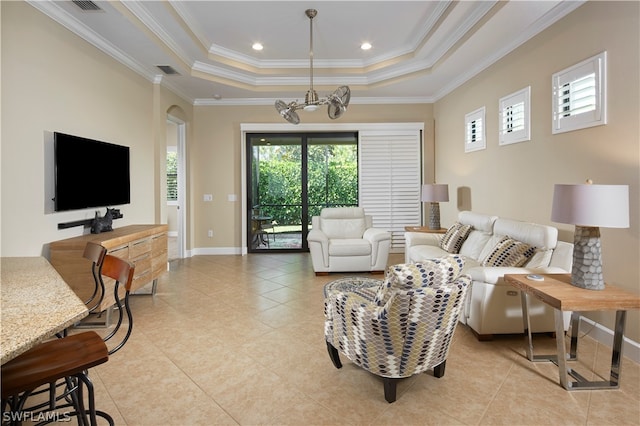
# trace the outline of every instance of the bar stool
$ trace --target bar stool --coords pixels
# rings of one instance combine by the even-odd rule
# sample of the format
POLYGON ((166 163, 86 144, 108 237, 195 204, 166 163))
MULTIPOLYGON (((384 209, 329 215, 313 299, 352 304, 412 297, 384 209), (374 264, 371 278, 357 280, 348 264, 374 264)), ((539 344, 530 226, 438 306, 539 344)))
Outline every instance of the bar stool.
POLYGON ((93 313, 100 305, 104 299, 105 291, 105 286, 101 275, 102 265, 107 252, 106 248, 96 243, 88 242, 83 253, 83 257, 92 262, 92 274, 94 281, 94 290, 91 296, 84 302, 87 307, 90 313, 93 313), (93 302, 93 306, 89 305, 93 302))
POLYGON ((18 424, 37 414, 37 419, 47 423, 59 420, 65 420, 70 416, 76 416, 79 425, 96 425, 98 416, 107 420, 111 426, 114 420, 106 413, 96 410, 93 385, 88 375, 88 369, 106 362, 110 355, 122 348, 131 335, 133 323, 128 300, 135 267, 127 261, 110 255, 105 255, 100 274, 115 279, 114 294, 120 315, 119 320, 113 331, 103 338, 94 331, 84 332, 48 341, 35 347, 1 366, 1 378, 2 418, 6 419, 5 406, 9 408, 11 424, 18 424), (34 407, 24 408, 27 399, 36 389, 49 384, 49 400, 34 407), (127 314, 129 322, 128 329, 121 341, 109 349, 106 342, 116 334, 123 321, 123 310, 127 314), (67 402, 60 405, 56 402, 62 398, 55 395, 56 383, 60 380, 64 380, 67 386, 66 392, 63 396, 67 402), (124 307, 117 294, 121 282, 125 288, 124 307), (88 420, 84 404, 84 386, 88 395, 88 420), (60 412, 55 410, 73 407, 73 412, 60 412))

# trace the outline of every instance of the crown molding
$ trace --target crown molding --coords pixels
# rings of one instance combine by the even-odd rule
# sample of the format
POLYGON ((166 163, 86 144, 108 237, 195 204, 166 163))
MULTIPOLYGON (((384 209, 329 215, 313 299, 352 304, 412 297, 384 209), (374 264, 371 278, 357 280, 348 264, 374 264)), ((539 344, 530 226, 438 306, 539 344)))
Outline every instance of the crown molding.
POLYGON ((153 18, 141 4, 141 2, 136 0, 129 0, 118 3, 125 7, 131 13, 147 28, 170 50, 186 65, 193 63, 194 59, 189 56, 169 34, 165 31, 161 25, 156 22, 153 18))
MULTIPOLYGON (((199 61, 195 61, 192 67, 192 71, 209 75, 214 78, 223 78, 252 86, 268 86, 272 85, 283 86, 297 86, 309 84, 309 76, 254 76, 199 61)), ((321 85, 363 85, 370 84, 368 77, 364 76, 346 75, 347 76, 317 77, 314 76, 314 84, 321 85)))
POLYGON ((491 55, 485 56, 483 61, 478 63, 475 67, 469 68, 464 73, 453 79, 447 84, 442 87, 434 96, 435 101, 439 100, 456 89, 505 56, 530 39, 569 14, 586 2, 588 0, 578 0, 562 2, 550 10, 533 24, 525 29, 506 46, 503 49, 496 51, 491 55))
MULTIPOLYGON (((193 106, 263 106, 267 105, 272 106, 276 103, 276 98, 245 98, 223 99, 200 98, 193 101, 193 106)), ((360 98, 356 97, 352 97, 350 101, 350 105, 356 104, 363 105, 367 105, 408 104, 427 104, 435 102, 433 98, 425 97, 364 97, 360 98)))
POLYGON ((38 10, 86 41, 140 75, 149 81, 154 82, 157 73, 149 71, 132 58, 119 50, 119 49, 101 37, 93 31, 52 1, 32 0, 26 0, 26 2, 38 10))

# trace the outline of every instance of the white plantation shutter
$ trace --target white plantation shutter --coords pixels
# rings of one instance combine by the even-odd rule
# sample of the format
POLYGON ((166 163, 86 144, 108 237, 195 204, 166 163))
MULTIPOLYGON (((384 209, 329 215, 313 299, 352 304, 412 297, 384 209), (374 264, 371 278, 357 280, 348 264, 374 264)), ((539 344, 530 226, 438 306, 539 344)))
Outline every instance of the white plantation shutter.
POLYGON ((530 140, 530 86, 511 94, 500 99, 499 104, 499 144, 504 145, 526 141, 530 140))
POLYGON ((485 111, 485 107, 483 107, 465 115, 465 152, 471 152, 481 150, 486 148, 485 111))
POLYGON ((359 131, 359 190, 360 206, 364 208, 366 213, 372 216, 374 227, 388 230, 392 235, 391 248, 393 252, 401 252, 404 247, 404 226, 421 224, 421 205, 420 198, 421 176, 421 131, 416 129, 411 130, 359 131))
POLYGON ((553 112, 553 126, 552 130, 554 134, 605 124, 607 120, 606 113, 606 51, 557 73, 552 76, 553 112))

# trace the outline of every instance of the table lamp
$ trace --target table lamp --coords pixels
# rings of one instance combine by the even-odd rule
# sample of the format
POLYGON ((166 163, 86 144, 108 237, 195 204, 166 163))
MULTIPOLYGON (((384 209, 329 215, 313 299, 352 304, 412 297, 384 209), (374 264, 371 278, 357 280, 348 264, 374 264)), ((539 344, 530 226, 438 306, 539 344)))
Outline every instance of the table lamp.
POLYGON ((551 220, 558 223, 575 224, 573 259, 571 278, 571 285, 592 290, 601 290, 605 288, 602 270, 600 233, 599 227, 625 228, 629 227, 629 204, 628 185, 594 185, 589 179, 586 184, 556 184, 554 190, 551 220))
POLYGON ((429 217, 429 223, 428 225, 430 229, 440 229, 440 217, 439 202, 445 202, 449 201, 448 186, 447 184, 422 184, 421 199, 422 202, 430 202, 429 217))

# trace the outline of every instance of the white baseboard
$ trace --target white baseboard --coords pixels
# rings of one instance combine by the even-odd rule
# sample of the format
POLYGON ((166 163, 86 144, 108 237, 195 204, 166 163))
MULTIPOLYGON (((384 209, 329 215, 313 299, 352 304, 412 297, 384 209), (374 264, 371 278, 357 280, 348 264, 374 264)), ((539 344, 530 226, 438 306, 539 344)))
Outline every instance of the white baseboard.
MULTIPOLYGON (((579 331, 588 335, 597 341, 612 348, 613 342, 613 338, 614 332, 611 330, 583 316, 581 316, 579 331)), ((640 345, 639 343, 624 337, 622 352, 623 356, 628 358, 637 363, 640 363, 640 345)))
POLYGON ((214 248, 210 247, 208 248, 196 248, 191 251, 191 255, 238 255, 242 254, 241 252, 241 248, 237 247, 216 247, 214 248))

